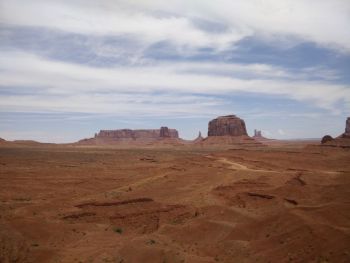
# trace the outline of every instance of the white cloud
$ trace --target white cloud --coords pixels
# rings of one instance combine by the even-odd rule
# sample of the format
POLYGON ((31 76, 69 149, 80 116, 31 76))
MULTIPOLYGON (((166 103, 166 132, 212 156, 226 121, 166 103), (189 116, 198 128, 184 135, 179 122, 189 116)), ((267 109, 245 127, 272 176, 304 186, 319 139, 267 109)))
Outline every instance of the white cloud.
POLYGON ((279 129, 277 130, 278 134, 283 136, 286 135, 285 131, 283 129, 279 129))
POLYGON ((22 1, 2 1, 2 13, 0 17, 0 22, 6 24, 30 26, 42 26, 76 33, 87 34, 129 36, 137 39, 147 45, 162 41, 168 41, 177 46, 184 46, 188 48, 199 47, 208 47, 223 48, 230 43, 239 40, 246 35, 244 32, 230 32, 217 35, 214 37, 210 34, 196 27, 189 18, 182 16, 176 16, 172 15, 160 18, 144 12, 131 9, 114 4, 112 9, 100 4, 88 4, 84 1, 73 4, 69 1, 34 1, 29 5, 22 1))
POLYGON ((264 137, 268 137, 272 135, 272 133, 268 130, 263 130, 261 131, 262 133, 263 138, 264 137))
POLYGON ((202 47, 211 47, 217 49, 224 49, 237 41, 249 36, 257 36, 270 42, 279 39, 290 38, 311 41, 321 45, 350 53, 350 32, 348 28, 350 21, 350 0, 286 0, 282 1, 270 0, 261 1, 257 0, 239 0, 235 1, 227 0, 212 1, 208 0, 170 0, 166 1, 154 0, 137 1, 133 0, 107 0, 101 1, 63 0, 59 1, 35 0, 30 1, 20 0, 1 0, 0 5, 0 22, 5 24, 29 26, 42 26, 75 33, 107 35, 132 36, 141 41, 146 45, 161 41, 168 41, 174 45, 188 49, 202 47), (221 25, 227 30, 221 31, 206 30, 195 25, 198 19, 221 25))
POLYGON ((97 112, 106 113, 117 112, 125 114, 141 113, 146 112, 154 114, 196 114, 213 112, 214 107, 218 113, 225 101, 220 100, 210 95, 228 95, 239 92, 277 95, 308 103, 337 113, 345 104, 349 109, 350 101, 350 86, 333 84, 323 81, 308 81, 296 78, 291 80, 291 74, 283 71, 272 79, 274 68, 267 65, 249 65, 214 63, 163 63, 133 67, 128 66, 109 68, 95 68, 87 66, 49 60, 26 53, 12 52, 0 52, 0 84, 8 89, 15 88, 20 93, 13 95, 0 95, 1 110, 61 111, 82 112, 97 112), (235 76, 235 74, 253 74, 254 78, 242 79, 235 76), (215 70, 216 74, 204 74, 200 73, 211 69, 215 70), (227 75, 227 71, 232 71, 232 76, 227 75))

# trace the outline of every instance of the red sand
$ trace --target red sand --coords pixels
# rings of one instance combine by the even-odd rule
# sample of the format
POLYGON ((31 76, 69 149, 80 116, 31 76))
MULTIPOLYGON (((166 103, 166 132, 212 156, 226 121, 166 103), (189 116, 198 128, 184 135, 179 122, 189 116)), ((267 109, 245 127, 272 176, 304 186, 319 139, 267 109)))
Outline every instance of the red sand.
POLYGON ((39 145, 19 145, 5 144, 0 147, 0 262, 144 262, 199 262, 350 262, 350 149, 312 146, 304 148, 305 144, 290 142, 286 144, 274 142, 273 147, 263 147, 226 150, 222 149, 188 146, 165 149, 126 149, 39 145))

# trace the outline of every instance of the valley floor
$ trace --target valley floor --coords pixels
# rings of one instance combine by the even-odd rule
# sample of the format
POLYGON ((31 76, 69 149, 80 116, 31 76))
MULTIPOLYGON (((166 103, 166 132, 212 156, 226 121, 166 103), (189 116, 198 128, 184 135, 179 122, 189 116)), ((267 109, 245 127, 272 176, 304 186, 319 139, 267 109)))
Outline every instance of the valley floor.
POLYGON ((210 150, 186 147, 182 149, 124 149, 62 146, 10 147, 0 147, 0 262, 120 262, 127 263, 228 262, 350 262, 350 150, 315 146, 294 148, 289 145, 256 149, 210 150))

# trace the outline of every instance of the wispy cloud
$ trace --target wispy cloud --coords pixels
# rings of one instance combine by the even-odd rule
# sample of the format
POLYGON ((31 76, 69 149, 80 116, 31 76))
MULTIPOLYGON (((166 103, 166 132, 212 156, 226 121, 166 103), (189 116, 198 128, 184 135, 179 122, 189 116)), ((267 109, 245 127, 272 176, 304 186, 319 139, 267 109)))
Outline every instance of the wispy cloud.
POLYGON ((0 7, 1 13, 0 22, 8 25, 41 26, 82 34, 115 35, 121 36, 126 35, 132 36, 148 45, 162 41, 168 41, 180 47, 192 48, 205 47, 210 47, 221 50, 229 47, 234 43, 248 36, 258 36, 263 39, 287 39, 295 41, 305 40, 350 53, 350 34, 347 28, 350 23, 350 3, 346 0, 320 0, 316 3, 312 1, 291 0, 281 1, 270 0, 264 1, 255 0, 251 1, 232 1, 228 0, 208 1, 198 1, 172 0, 164 2, 157 0, 135 1, 118 0, 118 1, 107 0, 95 2, 78 0, 72 1, 65 0, 55 1, 34 0, 29 4, 23 0, 3 0, 0 7), (198 19, 206 23, 197 23, 198 19), (210 24, 221 25, 214 27, 210 24))
POLYGON ((197 113, 206 109, 217 106, 223 102, 207 96, 216 95, 222 95, 236 92, 257 93, 282 96, 310 103, 319 107, 334 111, 344 104, 348 107, 350 100, 350 88, 345 85, 333 84, 323 81, 309 81, 295 77, 291 81, 292 75, 267 65, 255 65, 243 66, 239 64, 208 63, 204 64, 196 63, 154 63, 150 65, 106 68, 97 68, 69 63, 48 60, 31 54, 14 52, 0 53, 1 58, 0 67, 0 82, 3 87, 16 87, 24 90, 28 87, 37 91, 35 95, 15 95, 1 94, 1 109, 51 110, 85 112, 106 112, 119 111, 124 113, 143 112, 147 111, 168 113, 172 112, 197 113), (254 76, 254 78, 239 78, 240 74, 254 76), (214 73, 203 74, 203 71, 208 71, 212 69, 214 73), (273 75, 274 70, 281 73, 273 75), (192 107, 182 107, 187 104, 192 107))

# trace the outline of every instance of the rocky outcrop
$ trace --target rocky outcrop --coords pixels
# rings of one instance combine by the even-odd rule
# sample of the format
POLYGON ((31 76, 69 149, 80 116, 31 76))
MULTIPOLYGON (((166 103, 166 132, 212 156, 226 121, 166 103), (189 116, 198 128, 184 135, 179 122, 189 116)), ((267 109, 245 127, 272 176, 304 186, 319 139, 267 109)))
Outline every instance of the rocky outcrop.
POLYGON ((202 136, 201 132, 199 132, 198 137, 194 140, 192 141, 195 143, 201 142, 204 138, 202 136))
POLYGON ((222 116, 217 118, 210 121, 208 127, 208 136, 247 136, 247 133, 245 124, 244 120, 243 120, 239 118, 234 115, 229 115, 227 116, 222 116))
POLYGON ((345 132, 338 137, 336 138, 338 139, 342 138, 345 139, 350 139, 350 117, 348 117, 346 121, 345 128, 345 132))
POLYGON ((321 143, 324 144, 333 140, 333 137, 329 135, 326 135, 322 138, 321 143))
POLYGON ((261 131, 260 130, 256 130, 255 128, 254 132, 254 136, 252 138, 256 140, 257 141, 264 143, 267 143, 271 141, 274 141, 274 139, 270 139, 263 136, 261 131))
POLYGON ((327 135, 322 138, 321 143, 322 146, 331 147, 337 147, 346 148, 350 148, 350 117, 348 117, 346 121, 345 130, 345 132, 339 136, 335 138, 330 137, 332 136, 327 135))

